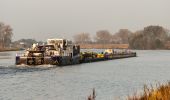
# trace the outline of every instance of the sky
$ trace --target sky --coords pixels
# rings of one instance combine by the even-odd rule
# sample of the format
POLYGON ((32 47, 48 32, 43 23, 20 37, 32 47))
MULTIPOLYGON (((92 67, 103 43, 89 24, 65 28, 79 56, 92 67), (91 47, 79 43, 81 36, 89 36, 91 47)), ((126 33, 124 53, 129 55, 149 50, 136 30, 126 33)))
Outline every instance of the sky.
POLYGON ((32 38, 37 40, 41 40, 45 41, 48 38, 62 38, 71 39, 76 34, 84 32, 90 33, 92 36, 95 35, 96 31, 101 30, 107 30, 113 33, 117 32, 120 29, 128 29, 132 31, 143 29, 143 27, 150 25, 159 25, 164 27, 170 29, 170 0, 0 0, 0 22, 4 22, 6 24, 10 25, 13 29, 13 40, 17 40, 23 38, 32 38))

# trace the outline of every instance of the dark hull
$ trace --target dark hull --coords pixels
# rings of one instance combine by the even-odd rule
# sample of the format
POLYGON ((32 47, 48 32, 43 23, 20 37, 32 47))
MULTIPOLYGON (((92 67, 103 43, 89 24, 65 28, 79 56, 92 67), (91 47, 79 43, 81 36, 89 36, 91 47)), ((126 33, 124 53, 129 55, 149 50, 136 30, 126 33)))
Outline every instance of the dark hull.
POLYGON ((125 58, 136 57, 136 53, 131 53, 133 54, 120 54, 114 55, 111 57, 97 58, 87 58, 81 61, 83 62, 80 63, 86 63, 95 62, 104 61, 117 59, 121 59, 125 58))
POLYGON ((129 54, 116 54, 109 56, 111 55, 106 56, 102 58, 96 58, 88 57, 81 59, 80 56, 78 56, 71 58, 70 56, 66 56, 60 57, 60 56, 44 57, 21 57, 17 56, 16 59, 16 65, 22 65, 20 64, 31 65, 53 65, 62 66, 73 65, 77 64, 86 63, 96 62, 110 60, 117 59, 128 58, 132 57, 136 57, 136 53, 133 53, 129 54))

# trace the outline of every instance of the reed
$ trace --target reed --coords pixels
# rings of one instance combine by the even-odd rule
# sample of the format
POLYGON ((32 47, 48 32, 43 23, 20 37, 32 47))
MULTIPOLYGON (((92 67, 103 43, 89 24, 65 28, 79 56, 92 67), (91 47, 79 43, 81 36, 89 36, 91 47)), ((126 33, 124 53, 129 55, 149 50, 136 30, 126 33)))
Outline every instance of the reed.
MULTIPOLYGON (((140 95, 136 93, 134 95, 130 96, 128 96, 127 100, 170 100, 170 82, 163 84, 156 84, 156 86, 154 87, 151 85, 150 87, 146 85, 144 85, 143 91, 140 95)), ((90 95, 89 95, 87 100, 95 100, 96 96, 95 89, 93 89, 93 93, 90 95)))
POLYGON ((155 89, 151 84, 151 87, 149 87, 146 85, 144 85, 143 93, 140 95, 134 94, 133 96, 129 96, 127 100, 170 100, 170 82, 169 82, 165 84, 157 84, 155 89))

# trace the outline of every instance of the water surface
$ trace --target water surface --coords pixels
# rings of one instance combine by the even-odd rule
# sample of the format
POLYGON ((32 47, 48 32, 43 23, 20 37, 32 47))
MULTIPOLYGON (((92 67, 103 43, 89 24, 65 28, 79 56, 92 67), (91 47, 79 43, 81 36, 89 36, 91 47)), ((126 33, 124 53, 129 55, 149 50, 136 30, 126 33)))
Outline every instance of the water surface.
POLYGON ((92 89, 95 88, 97 95, 97 100, 112 100, 118 98, 122 99, 129 95, 141 90, 144 84, 148 84, 160 82, 162 83, 167 82, 170 78, 170 51, 166 50, 161 50, 153 51, 137 51, 138 57, 122 59, 106 61, 76 65, 63 67, 58 67, 47 69, 35 68, 37 69, 27 68, 16 68, 15 63, 15 54, 18 52, 1 52, 0 55, 0 100, 86 100, 87 96, 91 93, 92 89))

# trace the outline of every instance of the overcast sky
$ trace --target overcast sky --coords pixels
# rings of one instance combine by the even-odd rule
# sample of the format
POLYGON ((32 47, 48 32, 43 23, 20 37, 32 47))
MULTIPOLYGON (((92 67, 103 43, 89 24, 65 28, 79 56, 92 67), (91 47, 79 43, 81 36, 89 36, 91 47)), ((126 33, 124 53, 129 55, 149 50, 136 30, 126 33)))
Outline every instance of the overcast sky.
POLYGON ((0 21, 10 25, 13 29, 14 36, 12 40, 17 40, 23 38, 33 38, 39 40, 45 40, 48 38, 52 38, 56 37, 61 38, 67 38, 71 39, 72 35, 82 32, 87 32, 94 35, 96 31, 105 29, 113 33, 117 32, 119 29, 124 28, 131 29, 129 30, 133 31, 141 29, 145 26, 150 25, 160 25, 166 28, 170 28, 170 0, 0 0, 0 21))

